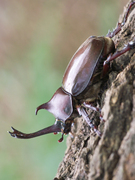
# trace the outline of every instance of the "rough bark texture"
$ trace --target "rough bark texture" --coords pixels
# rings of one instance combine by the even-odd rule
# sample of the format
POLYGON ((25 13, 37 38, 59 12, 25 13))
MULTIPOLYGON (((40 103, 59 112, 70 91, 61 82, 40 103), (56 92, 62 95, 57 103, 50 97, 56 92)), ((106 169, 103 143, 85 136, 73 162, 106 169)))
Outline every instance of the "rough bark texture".
MULTIPOLYGON (((96 124, 99 123, 98 128, 103 134, 100 139, 95 133, 90 131, 90 129, 85 121, 81 118, 76 119, 76 122, 72 130, 75 135, 73 139, 69 136, 67 140, 67 149, 65 153, 63 160, 60 165, 55 179, 62 180, 71 180, 69 179, 78 180, 135 180, 135 53, 135 49, 133 49, 118 58, 112 62, 112 69, 106 82, 104 82, 101 89, 100 99, 95 103, 102 108, 102 114, 106 122, 99 122, 99 114, 90 110, 88 110, 91 119, 93 119, 96 124)), ((113 39, 116 45, 118 50, 122 49, 124 45, 131 41, 135 39, 135 4, 130 12, 129 16, 126 23, 122 29, 113 39)), ((128 3, 124 9, 123 13, 120 17, 119 22, 121 22, 123 18, 129 3, 128 3)))

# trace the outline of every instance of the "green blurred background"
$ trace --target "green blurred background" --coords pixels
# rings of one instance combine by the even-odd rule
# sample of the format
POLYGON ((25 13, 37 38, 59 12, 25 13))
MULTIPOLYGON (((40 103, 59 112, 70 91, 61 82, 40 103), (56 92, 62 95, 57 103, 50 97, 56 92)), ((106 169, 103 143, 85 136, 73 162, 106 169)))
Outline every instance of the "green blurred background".
POLYGON ((76 50, 87 37, 91 35, 103 35, 107 34, 109 28, 111 31, 115 26, 120 13, 123 11, 123 6, 128 2, 125 0, 94 0, 84 0, 86 1, 78 0, 75 1, 71 0, 18 0, 0 0, 0 180, 39 180, 50 180, 55 177, 59 164, 62 160, 66 147, 66 137, 64 137, 64 142, 58 144, 57 140, 60 138, 60 134, 55 136, 51 134, 28 140, 21 140, 10 137, 7 131, 10 130, 10 126, 12 126, 23 132, 33 132, 53 124, 54 122, 54 118, 49 112, 41 110, 36 117, 34 113, 36 107, 41 104, 48 101, 59 86, 61 86, 62 77, 65 69, 70 59, 76 50))

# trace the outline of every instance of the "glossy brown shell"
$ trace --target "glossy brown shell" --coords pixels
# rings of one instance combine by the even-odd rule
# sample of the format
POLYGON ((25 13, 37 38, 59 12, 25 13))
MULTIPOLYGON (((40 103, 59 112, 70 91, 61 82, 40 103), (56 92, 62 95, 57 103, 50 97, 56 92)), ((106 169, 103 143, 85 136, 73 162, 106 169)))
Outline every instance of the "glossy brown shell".
POLYGON ((104 41, 105 43, 104 37, 99 37, 91 36, 82 44, 73 56, 71 60, 68 65, 63 78, 62 85, 63 89, 74 96, 76 96, 80 94, 88 85, 90 81, 99 60, 99 58, 100 58, 104 48, 104 41))

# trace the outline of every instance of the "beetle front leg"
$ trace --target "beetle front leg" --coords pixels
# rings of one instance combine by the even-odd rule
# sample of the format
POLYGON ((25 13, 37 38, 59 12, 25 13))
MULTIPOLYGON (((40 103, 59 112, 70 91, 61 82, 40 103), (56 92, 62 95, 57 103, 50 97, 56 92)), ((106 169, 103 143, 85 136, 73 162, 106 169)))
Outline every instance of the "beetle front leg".
POLYGON ((92 120, 90 120, 89 116, 84 108, 85 107, 79 106, 77 108, 79 115, 83 116, 83 117, 87 123, 90 127, 90 128, 94 130, 95 133, 96 131, 96 134, 100 137, 101 137, 101 133, 102 132, 98 131, 98 129, 93 125, 92 120))

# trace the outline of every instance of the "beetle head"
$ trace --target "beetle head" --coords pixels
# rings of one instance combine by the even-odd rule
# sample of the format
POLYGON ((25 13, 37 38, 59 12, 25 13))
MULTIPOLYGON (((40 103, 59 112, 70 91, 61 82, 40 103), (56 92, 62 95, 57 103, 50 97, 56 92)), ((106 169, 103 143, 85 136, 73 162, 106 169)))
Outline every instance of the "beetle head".
POLYGON ((54 124, 54 125, 48 127, 34 133, 26 134, 19 131, 13 128, 12 127, 13 132, 9 132, 11 136, 18 138, 24 139, 33 138, 42 135, 46 134, 51 133, 57 134, 58 132, 62 132, 62 136, 59 140, 60 143, 63 139, 63 134, 68 134, 71 130, 71 128, 72 120, 69 120, 69 118, 73 112, 72 99, 71 95, 68 94, 64 92, 62 88, 59 88, 55 93, 49 102, 43 104, 38 107, 37 106, 36 113, 41 109, 45 109, 52 113, 55 116, 56 120, 54 124))

